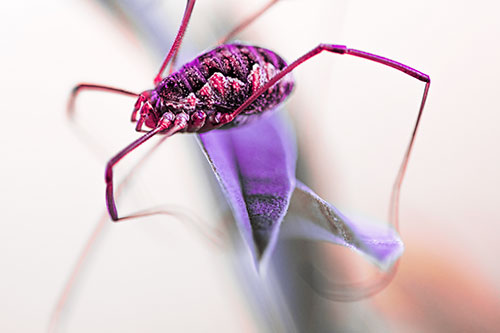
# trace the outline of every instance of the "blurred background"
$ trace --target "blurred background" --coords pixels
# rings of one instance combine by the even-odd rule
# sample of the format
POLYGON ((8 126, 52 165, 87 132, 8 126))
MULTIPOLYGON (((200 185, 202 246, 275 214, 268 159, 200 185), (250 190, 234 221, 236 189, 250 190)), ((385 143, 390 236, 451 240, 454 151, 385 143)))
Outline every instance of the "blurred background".
MULTIPOLYGON (((274 295, 275 290, 259 290, 253 276, 244 280, 236 257, 229 239, 231 221, 221 199, 213 194, 214 181, 192 135, 174 137, 160 147, 136 175, 119 202, 120 211, 126 213, 161 204, 187 214, 111 224, 105 215, 103 171, 107 160, 137 136, 128 120, 134 100, 128 97, 98 93, 82 94, 77 105, 77 126, 69 124, 64 113, 70 89, 79 82, 95 82, 137 91, 149 90, 168 45, 151 48, 156 38, 127 23, 127 14, 97 1, 3 2, 0 7, 2 113, 6 124, 1 132, 0 251, 0 331, 13 332, 45 331, 59 296, 83 247, 97 225, 102 230, 79 274, 57 326, 57 332, 234 331, 335 331, 416 332, 497 331, 500 327, 500 270, 495 259, 499 250, 500 155, 495 147, 500 138, 498 124, 500 59, 498 6, 491 2, 423 1, 402 6, 398 1, 363 2, 282 0, 237 38, 275 51, 290 62, 321 42, 343 44, 400 61, 432 76, 430 93, 401 194, 400 229, 406 248, 393 284, 373 298, 351 303, 333 302, 302 286, 304 293, 292 299, 302 304, 292 309, 278 307, 276 318, 262 313, 251 292, 274 295)), ((286 105, 296 127, 300 153, 299 177, 328 201, 345 210, 381 221, 386 220, 391 187, 418 110, 424 84, 397 71, 359 59, 323 54, 294 72, 297 89, 286 105)), ((224 34, 267 1, 254 1, 250 4, 233 1, 198 0, 180 57, 180 63, 209 48, 224 34)), ((351 269, 349 260, 360 260, 339 246, 290 243, 277 251, 278 256, 287 249, 310 248, 323 272, 351 269)), ((142 8, 162 17, 165 31, 174 34, 183 15, 184 1, 145 1, 142 8)), ((145 148, 118 166, 118 180, 144 155, 145 148)))

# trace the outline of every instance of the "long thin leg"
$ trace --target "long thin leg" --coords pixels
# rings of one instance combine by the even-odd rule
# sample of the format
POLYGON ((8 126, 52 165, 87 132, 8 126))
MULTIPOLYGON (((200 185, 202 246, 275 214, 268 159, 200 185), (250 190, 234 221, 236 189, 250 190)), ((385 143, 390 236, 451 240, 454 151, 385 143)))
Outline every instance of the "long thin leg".
POLYGON ((188 0, 186 6, 186 7, 182 21, 176 37, 168 53, 161 66, 159 71, 154 80, 155 87, 162 79, 162 74, 169 62, 172 58, 177 52, 180 46, 186 29, 190 19, 195 2, 195 0, 188 0))
POLYGON ((426 100, 430 86, 430 78, 426 83, 421 103, 417 117, 410 140, 409 142, 399 169, 397 176, 393 185, 389 209, 389 220, 396 230, 399 230, 399 205, 400 191, 409 160, 420 122, 426 100))
MULTIPOLYGON (((114 198, 113 187, 113 166, 117 164, 120 160, 132 151, 157 134, 168 130, 168 132, 164 133, 167 137, 185 128, 188 120, 187 115, 183 114, 179 114, 175 119, 164 117, 158 123, 157 127, 133 142, 126 147, 111 159, 107 164, 105 172, 106 190, 106 202, 108 211, 113 221, 118 221, 119 219, 114 198)), ((168 116, 168 113, 164 114, 168 116)))
MULTIPOLYGON (((290 64, 261 87, 254 93, 228 117, 227 122, 231 121, 239 114, 243 111, 253 102, 268 89, 301 64, 313 57, 324 51, 340 54, 348 54, 374 61, 392 67, 420 80, 426 82, 430 83, 430 79, 429 76, 403 64, 387 58, 365 52, 347 48, 348 47, 341 45, 321 44, 316 47, 290 64)), ((421 101, 425 103, 425 98, 421 101)))
POLYGON ((225 43, 228 41, 238 33, 242 30, 246 28, 248 26, 259 17, 263 14, 270 8, 280 0, 270 0, 266 5, 243 21, 226 35, 217 42, 217 46, 225 43))
MULTIPOLYGON (((217 45, 221 45, 225 43, 233 37, 252 23, 263 14, 276 3, 280 0, 270 0, 266 5, 250 16, 243 21, 226 35, 222 38, 218 40, 217 45)), ((170 74, 172 73, 175 67, 176 62, 179 49, 178 48, 172 58, 170 66, 169 73, 170 74)))
MULTIPOLYGON (((324 51, 340 54, 346 54, 355 56, 374 61, 401 71, 417 79, 426 83, 420 105, 417 117, 412 134, 393 186, 389 210, 389 221, 398 231, 398 226, 399 194, 411 153, 427 97, 431 81, 429 76, 408 66, 387 58, 354 49, 350 49, 342 45, 320 44, 315 48, 290 64, 253 94, 239 107, 233 113, 225 115, 222 120, 224 124, 231 121, 261 95, 286 75, 298 66, 311 58, 324 51)), ((357 290, 353 297, 346 297, 335 292, 339 285, 329 281, 327 288, 331 288, 331 290, 322 288, 318 290, 321 295, 336 300, 352 300, 365 298, 376 293, 381 290, 392 281, 396 273, 399 261, 397 261, 393 266, 389 272, 381 275, 378 279, 365 282, 357 283, 351 286, 363 287, 361 290, 357 290)), ((310 284, 316 289, 313 284, 310 284)))
POLYGON ((74 116, 74 107, 76 98, 82 90, 98 90, 102 91, 115 93, 122 94, 135 97, 139 97, 139 94, 122 89, 102 85, 85 83, 81 83, 73 88, 68 101, 67 108, 67 114, 70 119, 74 116))
POLYGON ((225 115, 222 120, 223 124, 231 121, 261 95, 286 75, 298 66, 313 57, 324 51, 340 54, 347 54, 377 62, 396 69, 421 81, 426 83, 417 118, 410 141, 404 156, 392 190, 389 217, 390 222, 398 230, 398 218, 399 194, 402 183, 413 145, 424 107, 430 85, 430 77, 425 74, 410 67, 390 59, 366 52, 348 48, 342 45, 325 44, 321 44, 296 60, 286 67, 254 93, 239 107, 233 113, 225 115))
MULTIPOLYGON (((64 286, 52 311, 47 332, 50 333, 55 332, 59 322, 62 311, 65 307, 75 283, 97 239, 100 235, 108 220, 108 213, 105 211, 99 219, 90 236, 82 249, 64 286)), ((156 215, 164 215, 174 217, 181 221, 190 221, 191 223, 186 225, 192 225, 207 241, 216 246, 220 245, 220 240, 223 235, 223 231, 218 228, 211 228, 197 216, 181 207, 166 206, 153 208, 122 218, 123 219, 128 218, 132 219, 156 215)), ((162 140, 158 141, 136 165, 130 170, 122 181, 118 185, 116 191, 117 198, 122 194, 133 174, 141 168, 152 154, 163 142, 168 137, 164 137, 162 140)))

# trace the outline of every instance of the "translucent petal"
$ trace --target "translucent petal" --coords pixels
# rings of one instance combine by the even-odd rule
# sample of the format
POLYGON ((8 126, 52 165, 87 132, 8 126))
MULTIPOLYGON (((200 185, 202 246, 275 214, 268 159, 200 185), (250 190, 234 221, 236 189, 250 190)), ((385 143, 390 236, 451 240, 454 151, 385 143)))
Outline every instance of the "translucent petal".
POLYGON ((378 266, 385 270, 391 267, 404 251, 404 246, 396 230, 389 225, 371 223, 358 219, 350 219, 333 206, 322 199, 307 186, 297 181, 296 187, 291 200, 290 209, 281 228, 282 237, 299 238, 329 242, 345 246, 356 250, 365 255, 378 266))

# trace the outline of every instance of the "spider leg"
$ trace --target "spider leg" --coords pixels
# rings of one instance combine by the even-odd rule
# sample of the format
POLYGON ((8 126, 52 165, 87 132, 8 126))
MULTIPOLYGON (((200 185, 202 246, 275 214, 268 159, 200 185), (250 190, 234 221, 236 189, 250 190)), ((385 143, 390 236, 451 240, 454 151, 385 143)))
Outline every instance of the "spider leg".
MULTIPOLYGON (((227 34, 225 36, 218 40, 217 45, 221 45, 225 43, 235 36, 238 33, 244 29, 263 14, 276 3, 280 0, 270 0, 265 6, 261 8, 256 12, 251 15, 244 20, 227 34)), ((178 47, 173 56, 170 63, 169 74, 173 72, 176 62, 179 49, 178 47)))
POLYGON ((103 85, 84 83, 80 83, 73 88, 69 97, 67 105, 67 115, 71 120, 74 115, 74 108, 76 99, 81 91, 88 90, 95 90, 116 93, 121 94, 129 96, 136 97, 141 96, 139 94, 122 89, 103 85))
POLYGON ((188 124, 188 119, 187 115, 182 113, 177 115, 174 120, 170 113, 166 113, 160 120, 155 128, 133 142, 123 149, 117 154, 107 163, 105 172, 106 190, 106 202, 109 214, 114 222, 124 218, 119 218, 114 197, 113 184, 113 167, 124 157, 131 152, 154 136, 159 133, 165 134, 167 137, 172 135, 179 131, 183 130, 188 124))
POLYGON ((224 44, 232 38, 238 33, 244 29, 252 23, 263 14, 270 8, 280 0, 270 0, 267 4, 256 12, 251 15, 244 20, 238 25, 234 28, 226 35, 222 38, 218 40, 217 45, 221 45, 224 44))
POLYGON ((159 71, 154 80, 155 87, 162 79, 162 75, 166 67, 170 61, 177 53, 182 41, 183 37, 191 16, 195 2, 195 0, 188 0, 186 6, 186 7, 182 21, 177 34, 173 43, 170 49, 161 66, 159 71))
MULTIPOLYGON (((348 48, 342 45, 321 44, 316 47, 296 60, 286 67, 269 81, 263 85, 232 113, 224 115, 222 119, 223 124, 233 121, 235 117, 249 107, 251 103, 298 66, 317 55, 323 51, 340 54, 347 54, 377 62, 396 69, 421 81, 425 82, 425 86, 418 113, 408 146, 406 150, 397 175, 393 185, 389 210, 389 222, 398 230, 399 193, 404 177, 425 104, 427 97, 431 81, 429 76, 410 67, 396 61, 366 52, 348 48)), ((361 299, 374 294, 383 289, 394 277, 396 273, 399 261, 397 261, 388 273, 379 274, 375 280, 363 281, 350 285, 341 286, 341 292, 347 287, 356 287, 356 293, 351 297, 346 297, 342 293, 335 293, 339 286, 335 283, 327 280, 326 288, 317 289, 309 280, 308 283, 322 295, 328 298, 336 300, 352 300, 361 299)))
POLYGON ((325 44, 321 44, 316 47, 290 64, 263 85, 232 113, 223 115, 221 126, 234 120, 234 118, 250 106, 250 104, 285 76, 297 67, 322 52, 326 51, 331 53, 351 55, 373 61, 396 69, 421 81, 426 82, 418 113, 418 114, 409 143, 404 156, 397 176, 393 186, 389 211, 389 220, 398 230, 398 221, 399 193, 412 149, 424 107, 431 81, 428 75, 396 61, 390 59, 366 52, 348 48, 342 45, 325 44))

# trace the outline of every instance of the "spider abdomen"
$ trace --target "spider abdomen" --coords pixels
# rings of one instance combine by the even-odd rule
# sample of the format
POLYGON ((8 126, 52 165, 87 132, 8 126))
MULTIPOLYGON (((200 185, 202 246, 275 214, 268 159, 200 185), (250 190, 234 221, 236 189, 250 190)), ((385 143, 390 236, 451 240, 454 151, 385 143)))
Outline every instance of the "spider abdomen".
MULTIPOLYGON (((223 114, 232 112, 275 75, 287 66, 286 62, 274 52, 260 47, 238 44, 226 44, 200 55, 160 82, 153 92, 152 104, 157 114, 161 115, 168 111, 176 114, 182 112, 187 113, 190 117, 190 122, 186 131, 191 132, 204 132, 216 128, 223 114), (201 125, 199 120, 202 113, 206 119, 201 125)), ((293 89, 294 82, 290 75, 287 75, 258 98, 231 122, 222 127, 227 128, 243 124, 257 117, 266 111, 271 110, 284 101, 293 89)))

